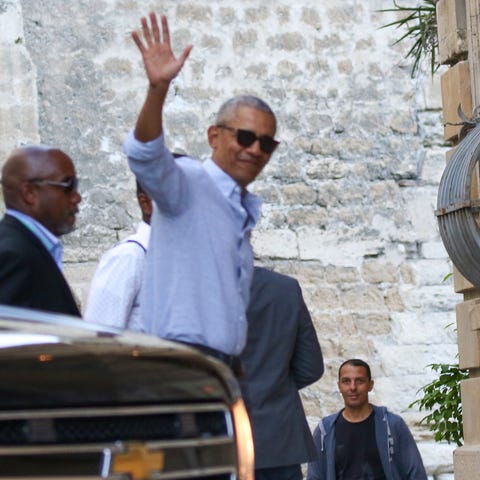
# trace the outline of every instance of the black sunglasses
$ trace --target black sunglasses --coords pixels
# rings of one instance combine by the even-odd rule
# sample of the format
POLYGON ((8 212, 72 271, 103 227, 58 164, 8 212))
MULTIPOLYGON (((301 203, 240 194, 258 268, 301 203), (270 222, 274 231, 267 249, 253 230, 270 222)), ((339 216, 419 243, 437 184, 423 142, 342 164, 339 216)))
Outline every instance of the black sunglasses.
POLYGON ((272 154, 277 147, 279 143, 273 137, 265 135, 261 136, 257 136, 255 132, 248 130, 242 129, 238 129, 224 125, 220 124, 216 127, 230 131, 236 135, 236 139, 238 144, 243 147, 249 147, 257 140, 259 141, 261 152, 268 154, 272 154))
POLYGON ((65 193, 69 194, 77 191, 78 187, 79 181, 77 177, 71 177, 64 181, 56 181, 52 180, 35 178, 27 180, 32 183, 49 185, 61 187, 64 189, 65 193))

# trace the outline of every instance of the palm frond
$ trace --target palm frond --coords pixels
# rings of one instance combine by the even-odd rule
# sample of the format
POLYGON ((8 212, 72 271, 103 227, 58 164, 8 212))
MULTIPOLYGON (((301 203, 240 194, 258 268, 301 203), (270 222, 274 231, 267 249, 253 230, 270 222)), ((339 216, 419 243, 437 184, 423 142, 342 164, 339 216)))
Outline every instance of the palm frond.
POLYGON ((394 43, 394 45, 404 41, 412 41, 413 44, 408 51, 405 57, 413 59, 413 63, 411 71, 412 78, 416 75, 420 67, 422 58, 429 57, 431 74, 433 75, 439 66, 436 61, 438 48, 438 36, 437 29, 436 8, 437 0, 424 0, 416 7, 401 6, 396 0, 393 0, 394 8, 379 10, 379 12, 393 12, 405 14, 399 19, 379 27, 384 28, 392 27, 406 29, 405 33, 398 38, 394 43))

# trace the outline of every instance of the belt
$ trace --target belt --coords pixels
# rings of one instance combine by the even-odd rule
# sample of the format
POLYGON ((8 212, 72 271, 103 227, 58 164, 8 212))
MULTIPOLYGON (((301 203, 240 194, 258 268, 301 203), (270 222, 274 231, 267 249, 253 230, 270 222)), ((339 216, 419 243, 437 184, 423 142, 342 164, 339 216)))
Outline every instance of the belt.
POLYGON ((206 354, 220 360, 228 366, 229 366, 235 375, 235 376, 240 377, 243 373, 240 356, 238 356, 227 354, 219 350, 209 347, 205 345, 182 341, 180 342, 197 349, 206 354))

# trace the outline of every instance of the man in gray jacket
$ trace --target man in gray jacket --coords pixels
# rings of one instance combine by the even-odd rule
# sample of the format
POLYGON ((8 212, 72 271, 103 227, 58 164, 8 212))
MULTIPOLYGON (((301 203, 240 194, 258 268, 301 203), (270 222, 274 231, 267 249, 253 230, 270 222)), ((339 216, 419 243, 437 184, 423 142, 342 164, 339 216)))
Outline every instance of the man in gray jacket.
POLYGON ((349 359, 340 366, 338 385, 344 400, 345 408, 321 420, 314 432, 314 440, 317 450, 318 460, 309 464, 307 480, 426 480, 427 477, 420 454, 410 431, 401 417, 387 411, 386 407, 378 407, 369 403, 368 396, 374 385, 369 365, 361 359, 349 359))
POLYGON ((247 343, 241 357, 244 374, 239 380, 247 409, 251 420, 255 452, 255 480, 302 480, 301 464, 315 459, 315 448, 298 391, 318 380, 324 372, 323 357, 318 339, 298 281, 291 277, 263 268, 255 267, 251 289, 250 305, 247 311, 248 327, 247 343))

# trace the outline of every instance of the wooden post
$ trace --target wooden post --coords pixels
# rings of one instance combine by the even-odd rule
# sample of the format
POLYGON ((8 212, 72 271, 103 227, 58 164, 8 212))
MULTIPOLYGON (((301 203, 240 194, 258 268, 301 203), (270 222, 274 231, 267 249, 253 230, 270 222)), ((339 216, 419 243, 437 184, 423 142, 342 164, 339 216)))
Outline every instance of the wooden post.
POLYGON ((466 0, 467 32, 468 60, 469 61, 471 81, 472 99, 473 108, 480 104, 480 4, 479 0, 466 0))
MULTIPOLYGON (((479 289, 467 289, 464 293, 464 302, 457 306, 457 320, 459 344, 459 360, 460 368, 469 368, 469 378, 461 383, 461 393, 464 436, 464 446, 456 449, 454 453, 454 472, 456 480, 480 480, 480 425, 478 413, 480 409, 480 295, 479 289)), ((467 46, 472 106, 474 108, 480 105, 480 0, 465 0, 467 32, 466 39, 467 46)), ((478 196, 478 184, 476 189, 472 188, 472 195, 478 196)), ((466 116, 470 116, 472 112, 465 112, 466 116)))

